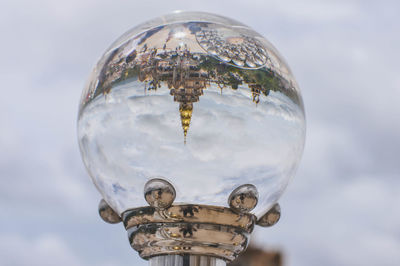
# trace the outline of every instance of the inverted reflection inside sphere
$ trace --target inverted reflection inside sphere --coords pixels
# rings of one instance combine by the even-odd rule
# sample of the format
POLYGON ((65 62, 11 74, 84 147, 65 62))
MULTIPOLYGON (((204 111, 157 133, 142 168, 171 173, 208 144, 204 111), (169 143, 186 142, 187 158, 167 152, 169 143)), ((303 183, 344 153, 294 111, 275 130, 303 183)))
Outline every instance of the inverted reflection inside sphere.
POLYGON ((129 208, 147 206, 143 194, 143 187, 153 176, 162 176, 176 188, 176 202, 226 206, 229 195, 236 188, 244 184, 253 184, 259 192, 258 204, 252 212, 259 216, 265 213, 279 198, 296 168, 302 153, 305 133, 304 111, 299 89, 287 65, 269 42, 249 28, 230 19, 203 13, 177 13, 141 25, 128 32, 110 47, 97 64, 83 93, 79 110, 78 135, 82 155, 93 180, 107 202, 120 214, 129 208))

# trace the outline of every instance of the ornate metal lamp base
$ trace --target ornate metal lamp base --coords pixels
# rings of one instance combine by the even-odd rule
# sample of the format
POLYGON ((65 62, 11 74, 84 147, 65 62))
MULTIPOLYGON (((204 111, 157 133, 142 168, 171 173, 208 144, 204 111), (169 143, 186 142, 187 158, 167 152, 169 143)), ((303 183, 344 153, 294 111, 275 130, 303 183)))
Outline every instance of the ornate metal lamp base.
POLYGON ((258 193, 255 185, 245 184, 238 187, 230 194, 228 201, 230 208, 216 206, 192 204, 173 204, 176 194, 174 187, 168 182, 159 178, 148 180, 145 186, 144 191, 145 198, 150 206, 131 209, 124 212, 121 218, 103 199, 99 205, 99 213, 103 220, 110 223, 117 223, 122 220, 127 231, 131 246, 137 251, 142 258, 149 259, 152 266, 225 266, 225 261, 233 261, 239 254, 245 250, 248 244, 250 234, 253 230, 255 224, 264 227, 273 226, 280 219, 280 207, 277 203, 264 215, 259 219, 249 212, 256 206, 258 199, 258 193))
POLYGON ((254 215, 247 213, 237 213, 228 208, 204 205, 189 205, 174 205, 165 209, 157 209, 153 207, 144 207, 129 210, 123 213, 122 218, 130 240, 131 246, 137 251, 142 258, 147 259, 161 255, 186 255, 186 254, 212 257, 230 261, 234 260, 247 246, 248 242, 248 236, 252 231, 256 220, 254 215))
POLYGON ((223 260, 211 257, 206 256, 190 255, 163 255, 165 256, 160 256, 152 257, 149 261, 149 266, 226 266, 226 262, 223 260))

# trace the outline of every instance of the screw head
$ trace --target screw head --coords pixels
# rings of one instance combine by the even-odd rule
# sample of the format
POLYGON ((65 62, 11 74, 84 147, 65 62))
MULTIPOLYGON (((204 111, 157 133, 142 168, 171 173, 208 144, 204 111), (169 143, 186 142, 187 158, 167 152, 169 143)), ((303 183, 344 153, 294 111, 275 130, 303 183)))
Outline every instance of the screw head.
POLYGON ((106 222, 111 224, 115 224, 121 222, 121 218, 108 204, 104 199, 101 199, 100 203, 99 201, 98 211, 101 218, 106 222))
POLYGON ((235 211, 235 212, 244 213, 249 212, 255 208, 258 202, 258 197, 259 197, 257 189, 254 185, 250 184, 246 184, 238 187, 234 190, 233 190, 228 199, 228 203, 231 209, 235 211))
POLYGON ((173 186, 167 181, 161 178, 153 178, 146 183, 144 187, 144 193, 145 199, 149 205, 153 207, 162 209, 170 207, 175 199, 176 195, 176 192, 173 186))
POLYGON ((281 209, 279 204, 277 202, 270 210, 259 219, 258 220, 256 224, 263 227, 269 227, 274 225, 279 221, 281 214, 281 209))

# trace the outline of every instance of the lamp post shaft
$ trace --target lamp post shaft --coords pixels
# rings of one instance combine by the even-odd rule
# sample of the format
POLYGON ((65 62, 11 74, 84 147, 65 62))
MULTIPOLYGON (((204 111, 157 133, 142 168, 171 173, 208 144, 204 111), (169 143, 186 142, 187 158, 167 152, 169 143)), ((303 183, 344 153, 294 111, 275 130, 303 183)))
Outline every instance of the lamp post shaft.
POLYGON ((192 255, 186 254, 188 255, 168 255, 156 256, 149 259, 149 266, 226 266, 226 262, 224 260, 213 257, 196 255, 192 255))

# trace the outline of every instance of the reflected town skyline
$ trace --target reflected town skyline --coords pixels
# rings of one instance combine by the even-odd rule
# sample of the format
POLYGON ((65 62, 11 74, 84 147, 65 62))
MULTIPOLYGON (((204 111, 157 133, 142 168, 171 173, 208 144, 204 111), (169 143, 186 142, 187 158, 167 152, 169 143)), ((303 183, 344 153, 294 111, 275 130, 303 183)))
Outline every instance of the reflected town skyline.
POLYGON ((257 105, 262 97, 267 97, 271 90, 283 93, 296 104, 302 107, 302 102, 298 95, 295 82, 280 75, 274 70, 272 59, 257 38, 235 33, 226 29, 218 30, 214 25, 206 23, 186 23, 177 31, 170 25, 157 27, 147 32, 111 51, 101 69, 97 84, 88 89, 82 100, 81 109, 85 107, 91 100, 101 95, 107 96, 115 86, 127 80, 136 79, 143 84, 144 94, 161 89, 168 88, 174 102, 178 103, 181 122, 185 142, 192 119, 195 103, 199 101, 205 90, 213 84, 217 85, 222 94, 224 89, 237 90, 239 86, 247 89, 251 94, 250 100, 257 105), (169 44, 170 40, 182 37, 185 41, 178 42, 176 46, 169 44), (157 35, 164 36, 164 42, 160 41, 160 36, 157 36, 157 43, 152 40, 157 35), (188 46, 192 43, 197 45, 192 53, 188 46))

